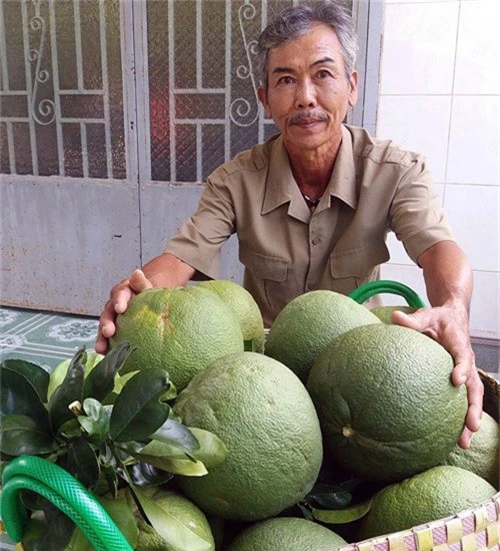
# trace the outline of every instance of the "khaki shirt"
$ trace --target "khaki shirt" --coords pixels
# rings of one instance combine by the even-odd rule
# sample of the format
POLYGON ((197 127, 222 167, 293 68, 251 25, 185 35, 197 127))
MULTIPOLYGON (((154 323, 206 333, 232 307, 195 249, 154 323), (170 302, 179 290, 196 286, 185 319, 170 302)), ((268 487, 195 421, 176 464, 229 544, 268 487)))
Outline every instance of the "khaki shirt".
POLYGON ((419 255, 436 242, 454 239, 443 210, 435 198, 431 175, 422 156, 402 149, 392 142, 372 139, 363 128, 342 126, 343 137, 330 181, 314 213, 309 210, 293 177, 287 153, 280 135, 239 154, 213 172, 208 179, 197 210, 182 226, 166 247, 166 251, 176 256, 209 278, 218 278, 221 247, 234 232, 239 239, 239 259, 245 266, 244 285, 254 297, 262 312, 266 326, 270 326, 279 311, 294 297, 314 289, 326 289, 348 294, 360 285, 379 277, 379 266, 390 258, 385 238, 390 230, 402 241, 410 258, 416 262, 419 255))

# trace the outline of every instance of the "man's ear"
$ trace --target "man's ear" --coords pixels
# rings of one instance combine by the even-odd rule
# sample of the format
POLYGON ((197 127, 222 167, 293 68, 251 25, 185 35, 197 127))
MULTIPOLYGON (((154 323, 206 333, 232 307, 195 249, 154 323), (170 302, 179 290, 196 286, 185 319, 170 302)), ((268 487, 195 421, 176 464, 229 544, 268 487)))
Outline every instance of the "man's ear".
POLYGON ((357 101, 358 97, 358 75, 357 71, 353 71, 349 80, 349 95, 348 102, 350 107, 354 107, 357 101))
POLYGON ((258 97, 264 109, 266 116, 266 117, 270 118, 271 116, 271 110, 267 100, 267 93, 266 89, 262 86, 259 86, 257 90, 258 97))

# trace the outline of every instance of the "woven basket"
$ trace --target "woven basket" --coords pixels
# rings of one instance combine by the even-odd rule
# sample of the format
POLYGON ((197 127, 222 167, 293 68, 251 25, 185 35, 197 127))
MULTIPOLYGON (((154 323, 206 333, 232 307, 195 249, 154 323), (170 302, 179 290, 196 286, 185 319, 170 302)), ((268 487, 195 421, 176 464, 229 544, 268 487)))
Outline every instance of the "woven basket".
MULTIPOLYGON (((340 548, 338 551, 472 551, 490 550, 500 551, 500 491, 487 502, 447 518, 399 532, 381 536, 340 548)), ((485 388, 483 409, 498 421, 500 405, 500 382, 483 371, 479 370, 480 375, 485 388)))

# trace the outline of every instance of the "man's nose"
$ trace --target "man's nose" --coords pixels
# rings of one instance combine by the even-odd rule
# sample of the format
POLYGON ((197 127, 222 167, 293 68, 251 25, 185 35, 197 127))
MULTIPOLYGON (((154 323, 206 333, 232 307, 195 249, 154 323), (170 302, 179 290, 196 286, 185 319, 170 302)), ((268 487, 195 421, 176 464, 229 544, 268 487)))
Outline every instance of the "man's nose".
POLYGON ((295 107, 298 109, 310 108, 316 106, 316 97, 314 85, 308 80, 302 80, 298 85, 296 89, 295 107))

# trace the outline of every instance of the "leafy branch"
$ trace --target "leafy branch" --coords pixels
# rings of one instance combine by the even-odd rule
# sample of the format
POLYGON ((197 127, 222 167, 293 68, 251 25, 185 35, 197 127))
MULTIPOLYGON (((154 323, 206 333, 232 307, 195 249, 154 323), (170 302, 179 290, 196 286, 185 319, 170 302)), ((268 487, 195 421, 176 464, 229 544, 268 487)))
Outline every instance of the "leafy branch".
MULTIPOLYGON (((40 365, 17 359, 6 359, 0 365, 0 420, 2 424, 2 437, 0 443, 2 465, 15 457, 26 454, 40 456, 61 466, 81 482, 91 493, 116 499, 120 489, 128 486, 138 500, 138 488, 163 484, 175 474, 187 476, 203 476, 213 467, 225 459, 226 449, 222 441, 210 432, 185 426, 168 403, 176 397, 176 390, 164 368, 153 367, 130 374, 120 375, 119 370, 132 350, 126 341, 115 348, 89 370, 85 348, 79 349, 69 363, 65 376, 53 391, 49 394, 50 376, 40 365)), ((54 517, 54 511, 49 511, 47 503, 41 505, 32 499, 32 509, 42 508, 47 517, 54 517)))

